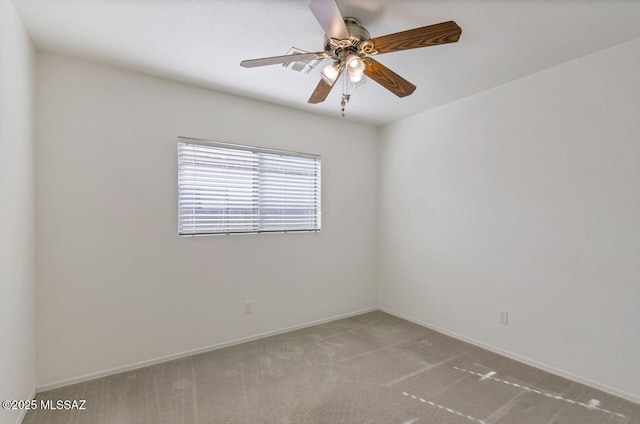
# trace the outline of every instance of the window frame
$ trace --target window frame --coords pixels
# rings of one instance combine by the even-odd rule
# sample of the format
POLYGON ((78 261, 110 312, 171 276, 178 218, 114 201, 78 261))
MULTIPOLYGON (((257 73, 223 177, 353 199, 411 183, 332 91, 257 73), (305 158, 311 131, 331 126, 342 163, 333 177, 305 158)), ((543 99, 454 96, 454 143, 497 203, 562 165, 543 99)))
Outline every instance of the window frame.
MULTIPOLYGON (((180 143, 235 150, 247 151, 256 154, 258 158, 260 153, 275 155, 311 159, 317 161, 317 194, 315 220, 316 224, 314 229, 290 229, 268 230, 261 230, 261 216, 259 215, 260 193, 259 185, 257 189, 256 202, 252 207, 257 208, 256 230, 181 233, 180 196, 181 192, 180 187, 180 157, 178 156, 176 161, 177 169, 177 227, 179 237, 211 236, 228 235, 251 234, 306 233, 317 233, 321 231, 322 227, 322 174, 321 170, 322 166, 321 156, 317 154, 313 154, 293 151, 232 143, 221 142, 195 138, 179 136, 177 146, 179 156, 180 143)), ((261 171, 259 165, 255 171, 258 178, 261 171)))

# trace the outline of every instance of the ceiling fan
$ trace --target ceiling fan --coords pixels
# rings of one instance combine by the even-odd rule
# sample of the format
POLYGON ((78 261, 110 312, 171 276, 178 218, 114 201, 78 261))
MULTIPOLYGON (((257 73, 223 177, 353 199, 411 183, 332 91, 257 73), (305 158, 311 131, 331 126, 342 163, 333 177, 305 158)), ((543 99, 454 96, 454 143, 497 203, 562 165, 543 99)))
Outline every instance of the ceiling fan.
MULTIPOLYGON (((242 61, 240 65, 247 68, 301 61, 332 59, 332 63, 326 66, 321 73, 322 77, 307 103, 317 104, 324 101, 336 82, 346 69, 350 82, 357 88, 364 80, 364 74, 399 97, 404 97, 412 94, 417 87, 371 57, 380 54, 430 46, 458 42, 462 31, 455 22, 449 21, 374 38, 370 38, 370 33, 353 17, 343 17, 335 0, 310 0, 309 7, 324 30, 326 35, 324 51, 312 53, 300 53, 242 61)), ((342 106, 344 111, 345 100, 349 100, 349 94, 343 94, 342 106)))

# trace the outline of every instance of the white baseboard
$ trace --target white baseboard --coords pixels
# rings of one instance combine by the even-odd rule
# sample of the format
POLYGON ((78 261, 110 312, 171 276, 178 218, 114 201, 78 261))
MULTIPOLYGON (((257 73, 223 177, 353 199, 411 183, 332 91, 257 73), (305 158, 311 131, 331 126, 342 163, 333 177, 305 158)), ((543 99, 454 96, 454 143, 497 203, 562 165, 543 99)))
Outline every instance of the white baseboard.
MULTIPOLYGON (((474 345, 551 373, 578 383, 586 385, 635 403, 640 403, 640 396, 635 395, 560 369, 474 339, 445 329, 395 311, 382 307, 372 307, 357 311, 280 329, 266 332, 213 345, 169 355, 80 376, 55 382, 44 384, 37 387, 37 393, 66 386, 145 367, 223 348, 276 335, 338 320, 351 317, 378 310, 474 345)), ((17 424, 22 423, 26 410, 18 419, 17 424)), ((35 398, 36 390, 34 390, 31 399, 35 398)))
POLYGON ((305 323, 280 329, 228 341, 200 348, 177 353, 114 368, 54 382, 39 385, 37 388, 38 393, 107 376, 137 369, 211 351, 280 334, 305 328, 338 320, 355 316, 370 312, 377 311, 378 307, 372 307, 341 315, 305 323))
POLYGON ((465 342, 469 343, 534 367, 575 382, 586 385, 621 398, 640 404, 640 396, 635 395, 586 378, 554 367, 520 355, 479 341, 468 337, 442 328, 420 320, 380 306, 379 310, 392 315, 444 334, 465 342))
MULTIPOLYGON (((17 424, 21 424, 26 416, 29 410, 25 409, 23 409, 17 418, 16 423, 17 424)), ((26 400, 32 400, 36 397, 37 391, 35 386, 30 395, 26 400)))

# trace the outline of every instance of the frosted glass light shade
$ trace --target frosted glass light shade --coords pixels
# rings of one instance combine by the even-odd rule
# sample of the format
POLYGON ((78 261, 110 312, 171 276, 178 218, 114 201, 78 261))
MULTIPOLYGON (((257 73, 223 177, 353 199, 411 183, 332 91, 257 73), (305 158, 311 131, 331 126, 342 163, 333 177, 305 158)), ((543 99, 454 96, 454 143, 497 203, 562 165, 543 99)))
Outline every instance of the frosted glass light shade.
POLYGON ((321 72, 321 77, 327 84, 332 85, 334 84, 339 74, 340 70, 340 64, 337 62, 333 62, 325 67, 321 72))
POLYGON ((362 74, 354 76, 350 75, 349 76, 350 82, 351 82, 354 88, 358 88, 362 86, 366 82, 367 78, 362 74))
POLYGON ((366 64, 359 56, 355 55, 351 55, 346 59, 347 66, 347 70, 350 76, 351 80, 354 84, 361 79, 364 72, 366 68, 366 64))

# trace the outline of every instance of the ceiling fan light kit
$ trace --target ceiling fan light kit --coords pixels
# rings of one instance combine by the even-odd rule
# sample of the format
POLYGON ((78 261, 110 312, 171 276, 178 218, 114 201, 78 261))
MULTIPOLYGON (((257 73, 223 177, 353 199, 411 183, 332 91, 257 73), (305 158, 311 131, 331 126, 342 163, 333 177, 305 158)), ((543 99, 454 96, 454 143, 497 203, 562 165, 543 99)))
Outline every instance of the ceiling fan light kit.
MULTIPOLYGON (((378 83, 399 97, 411 95, 417 87, 371 57, 385 53, 457 42, 461 34, 461 28, 453 21, 444 22, 371 39, 369 33, 356 18, 343 17, 335 0, 310 0, 309 7, 325 32, 324 52, 296 54, 295 60, 304 61, 331 59, 331 63, 324 67, 321 73, 321 79, 307 103, 316 104, 324 101, 337 81, 343 76, 343 92, 341 102, 341 111, 343 117, 345 107, 351 97, 348 92, 349 82, 357 89, 366 81, 365 75, 378 83)), ((242 61, 240 65, 246 68, 293 62, 292 55, 280 56, 242 61)))

